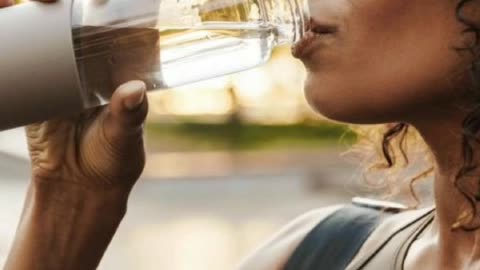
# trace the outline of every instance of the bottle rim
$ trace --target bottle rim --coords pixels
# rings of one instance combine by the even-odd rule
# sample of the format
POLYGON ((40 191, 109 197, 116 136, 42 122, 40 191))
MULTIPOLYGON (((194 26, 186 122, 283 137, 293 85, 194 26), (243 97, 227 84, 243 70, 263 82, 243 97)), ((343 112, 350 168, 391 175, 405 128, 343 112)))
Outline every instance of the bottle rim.
POLYGON ((305 34, 307 30, 307 25, 309 21, 310 15, 308 4, 308 0, 286 0, 290 2, 291 2, 292 10, 294 11, 293 14, 294 29, 293 30, 294 32, 292 40, 291 39, 292 44, 297 42, 302 39, 305 34), (295 14, 299 14, 296 17, 295 14))

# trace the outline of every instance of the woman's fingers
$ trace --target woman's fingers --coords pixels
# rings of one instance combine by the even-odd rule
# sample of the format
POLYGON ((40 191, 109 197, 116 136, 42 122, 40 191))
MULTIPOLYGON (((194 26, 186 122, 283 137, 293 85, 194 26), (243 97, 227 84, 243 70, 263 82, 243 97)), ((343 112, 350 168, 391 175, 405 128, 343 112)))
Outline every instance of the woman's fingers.
POLYGON ((13 5, 14 3, 15 5, 15 1, 13 0, 0 0, 0 8, 1 8, 13 5))
MULTIPOLYGON (((6 7, 14 5, 17 1, 13 0, 0 0, 0 8, 6 7)), ((58 1, 56 0, 32 0, 35 1, 42 2, 46 3, 50 3, 58 1)), ((19 0, 18 2, 20 2, 19 0)))

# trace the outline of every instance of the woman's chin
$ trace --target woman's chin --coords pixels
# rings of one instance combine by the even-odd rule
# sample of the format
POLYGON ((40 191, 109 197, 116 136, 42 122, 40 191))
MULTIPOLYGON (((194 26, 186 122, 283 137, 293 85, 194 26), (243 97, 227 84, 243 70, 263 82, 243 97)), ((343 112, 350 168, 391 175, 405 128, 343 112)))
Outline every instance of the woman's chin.
POLYGON ((324 102, 317 99, 311 99, 307 98, 308 102, 313 109, 319 114, 327 119, 339 122, 356 124, 360 124, 364 121, 353 116, 353 113, 349 112, 349 110, 343 106, 334 103, 334 101, 330 101, 324 102))
POLYGON ((342 122, 350 122, 350 116, 349 118, 350 113, 348 113, 347 108, 339 103, 335 98, 329 98, 325 92, 321 93, 318 93, 324 90, 322 89, 313 89, 306 87, 305 90, 305 95, 307 100, 309 104, 316 112, 325 117, 331 120, 342 122))
POLYGON ((375 124, 386 123, 390 121, 385 113, 380 113, 375 109, 375 105, 371 101, 360 100, 348 94, 351 91, 342 91, 336 87, 328 87, 324 85, 321 87, 313 87, 307 83, 305 86, 305 96, 310 106, 319 114, 331 120, 341 122, 355 124, 375 124))

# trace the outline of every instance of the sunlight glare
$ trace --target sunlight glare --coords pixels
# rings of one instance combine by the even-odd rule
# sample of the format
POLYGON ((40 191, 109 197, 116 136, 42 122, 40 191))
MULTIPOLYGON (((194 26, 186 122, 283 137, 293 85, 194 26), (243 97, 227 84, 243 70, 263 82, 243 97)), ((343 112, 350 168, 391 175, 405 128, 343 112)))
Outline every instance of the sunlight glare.
POLYGON ((264 97, 270 92, 272 88, 272 84, 271 79, 269 75, 266 71, 264 67, 249 70, 238 74, 234 76, 233 83, 237 90, 237 94, 242 103, 255 104, 261 103, 265 102, 264 97))

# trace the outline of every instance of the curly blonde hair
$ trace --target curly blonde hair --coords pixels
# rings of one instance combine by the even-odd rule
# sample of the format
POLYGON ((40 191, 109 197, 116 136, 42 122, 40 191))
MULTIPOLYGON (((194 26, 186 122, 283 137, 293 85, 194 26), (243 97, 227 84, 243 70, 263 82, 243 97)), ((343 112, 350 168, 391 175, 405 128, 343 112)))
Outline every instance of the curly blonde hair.
POLYGON ((347 155, 359 153, 365 164, 365 170, 362 176, 368 187, 372 189, 383 196, 383 199, 391 199, 393 198, 401 200, 411 208, 417 208, 421 203, 421 198, 414 187, 419 180, 425 179, 433 173, 433 164, 431 155, 428 148, 416 130, 404 123, 389 124, 370 126, 353 126, 349 127, 357 134, 358 139, 355 145, 346 153, 347 155), (411 196, 407 197, 404 196, 406 189, 411 196), (411 158, 415 158, 412 163, 411 158))
MULTIPOLYGON (((350 128, 358 134, 358 141, 349 152, 374 153, 367 158, 367 165, 362 178, 368 186, 382 193, 385 200, 394 198, 406 201, 410 209, 415 209, 421 205, 423 196, 419 195, 415 185, 420 181, 427 179, 433 175, 434 169, 433 155, 417 130, 405 123, 398 123, 373 126, 355 126, 350 128), (410 197, 401 197, 407 193, 410 197)), ((469 141, 468 134, 463 134, 463 141, 462 145, 464 160, 464 164, 456 175, 455 186, 460 193, 465 197, 466 203, 461 206, 461 211, 451 229, 456 230, 461 229, 467 231, 475 230, 480 228, 475 222, 479 215, 478 203, 480 196, 480 192, 473 190, 466 185, 462 185, 462 181, 473 179, 470 174, 477 166, 473 161, 473 146, 469 141)), ((468 125, 464 122, 464 130, 468 130, 468 125)), ((475 181, 480 180, 477 174, 475 181)))

